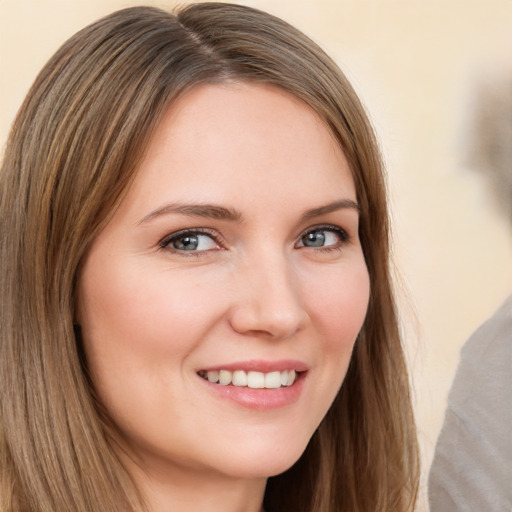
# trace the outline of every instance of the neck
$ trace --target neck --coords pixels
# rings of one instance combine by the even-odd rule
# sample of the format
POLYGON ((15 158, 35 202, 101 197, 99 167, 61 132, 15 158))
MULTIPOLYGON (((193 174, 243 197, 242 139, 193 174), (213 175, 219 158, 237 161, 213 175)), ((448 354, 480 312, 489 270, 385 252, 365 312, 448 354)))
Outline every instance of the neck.
POLYGON ((263 512, 263 499, 266 482, 266 478, 250 479, 236 478, 218 474, 205 470, 190 469, 181 467, 156 469, 153 467, 151 472, 144 470, 140 467, 131 465, 130 471, 135 482, 144 496, 148 512, 167 512, 171 510, 187 510, 187 512, 241 512, 263 512))

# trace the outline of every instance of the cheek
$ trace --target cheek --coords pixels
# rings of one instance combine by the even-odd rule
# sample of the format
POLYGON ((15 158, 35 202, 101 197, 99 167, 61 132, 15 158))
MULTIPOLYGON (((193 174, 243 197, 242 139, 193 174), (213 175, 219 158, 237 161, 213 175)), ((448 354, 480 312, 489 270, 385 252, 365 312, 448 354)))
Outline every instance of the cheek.
POLYGON ((212 281, 206 280, 200 285, 185 279, 180 280, 177 273, 161 271, 147 272, 132 264, 109 266, 95 264, 84 268, 80 289, 80 313, 85 353, 91 375, 97 391, 104 400, 110 403, 118 393, 122 395, 125 391, 119 388, 131 389, 132 397, 155 386, 167 389, 173 388, 176 381, 182 375, 189 356, 205 337, 219 315, 220 305, 212 299, 216 296, 212 281))
POLYGON ((214 300, 216 291, 211 289, 215 284, 210 279, 198 284, 188 279, 180 279, 179 274, 160 270, 153 272, 148 264, 144 269, 134 263, 120 263, 117 258, 117 265, 101 265, 91 259, 91 264, 84 267, 79 289, 79 309, 86 360, 96 392, 116 423, 132 435, 139 437, 136 432, 153 432, 152 422, 155 417, 155 411, 169 410, 169 403, 180 404, 182 384, 191 377, 187 371, 190 354, 200 345, 220 314, 220 304, 214 300))
POLYGON ((370 292, 369 277, 364 261, 358 259, 344 265, 327 268, 306 283, 309 291, 307 304, 312 325, 314 326, 316 335, 313 339, 315 347, 316 363, 310 377, 316 384, 315 392, 310 398, 311 404, 308 415, 310 422, 310 432, 314 431, 320 423, 331 406, 343 383, 351 358, 356 339, 363 325, 367 310, 370 292))
POLYGON ((348 267, 342 267, 335 273, 331 273, 328 278, 317 280, 317 285, 320 281, 323 286, 316 286, 317 292, 310 294, 309 304, 310 314, 314 316, 314 320, 321 335, 320 338, 323 342, 323 349, 329 357, 334 357, 345 362, 349 357, 358 334, 362 327, 367 311, 370 293, 370 288, 368 272, 364 262, 348 267))
POLYGON ((171 278, 164 272, 142 272, 131 266, 119 267, 107 269, 103 267, 93 273, 84 272, 80 293, 80 305, 82 327, 89 331, 89 338, 93 340, 102 340, 102 343, 119 344, 128 349, 132 344, 142 350, 149 346, 162 345, 162 349, 181 347, 194 331, 206 328, 209 320, 207 313, 212 304, 208 298, 212 294, 208 289, 208 283, 200 289, 189 281, 181 282, 175 275, 171 278))

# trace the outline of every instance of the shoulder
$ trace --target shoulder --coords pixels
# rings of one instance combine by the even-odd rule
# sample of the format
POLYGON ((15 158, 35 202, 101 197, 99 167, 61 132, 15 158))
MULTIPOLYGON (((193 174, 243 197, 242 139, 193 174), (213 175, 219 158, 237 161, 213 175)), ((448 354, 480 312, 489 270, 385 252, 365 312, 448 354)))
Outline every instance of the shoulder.
POLYGON ((492 359, 496 353, 512 355, 512 296, 510 296, 493 315, 476 330, 463 347, 461 354, 461 365, 475 357, 487 359, 492 359))
POLYGON ((429 482, 429 492, 431 512, 473 510, 508 510, 512 505, 512 489, 508 478, 512 471, 512 442, 510 432, 512 421, 512 379, 510 370, 512 366, 512 298, 509 298, 470 338, 462 349, 460 362, 450 394, 444 424, 437 444, 429 482))

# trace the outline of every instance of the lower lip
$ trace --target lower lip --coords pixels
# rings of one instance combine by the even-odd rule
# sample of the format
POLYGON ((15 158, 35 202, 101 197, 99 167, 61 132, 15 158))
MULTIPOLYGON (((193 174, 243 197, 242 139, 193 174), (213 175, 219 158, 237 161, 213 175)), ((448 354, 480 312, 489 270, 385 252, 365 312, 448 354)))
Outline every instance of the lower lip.
POLYGON ((239 387, 231 385, 224 386, 216 383, 212 383, 205 379, 199 377, 211 392, 224 399, 230 400, 241 406, 252 409, 259 410, 269 410, 276 409, 290 405, 298 401, 303 388, 306 376, 306 372, 302 372, 297 375, 296 380, 292 385, 273 389, 254 389, 247 387, 239 387))

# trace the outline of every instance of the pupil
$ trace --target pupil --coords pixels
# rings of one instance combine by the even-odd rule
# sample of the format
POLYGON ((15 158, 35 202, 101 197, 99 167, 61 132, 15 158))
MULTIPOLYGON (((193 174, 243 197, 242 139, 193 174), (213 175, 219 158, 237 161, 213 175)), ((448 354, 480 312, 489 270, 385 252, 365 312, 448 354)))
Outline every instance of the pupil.
POLYGON ((198 244, 198 237, 196 236, 185 236, 175 241, 173 245, 175 249, 182 250, 194 250, 197 248, 198 244))
POLYGON ((325 235, 323 232, 320 231, 316 232, 308 233, 303 241, 304 245, 311 247, 320 247, 324 245, 325 241, 325 235))

